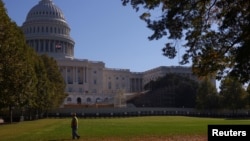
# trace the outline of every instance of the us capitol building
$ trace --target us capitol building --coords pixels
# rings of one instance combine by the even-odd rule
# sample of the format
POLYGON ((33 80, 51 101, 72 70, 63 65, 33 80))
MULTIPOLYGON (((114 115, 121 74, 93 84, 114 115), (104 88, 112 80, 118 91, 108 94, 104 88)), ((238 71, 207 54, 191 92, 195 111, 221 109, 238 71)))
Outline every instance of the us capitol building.
POLYGON ((62 106, 73 105, 89 105, 99 103, 113 104, 116 106, 121 106, 121 103, 117 103, 117 97, 124 98, 124 94, 134 94, 144 92, 143 88, 145 84, 152 80, 156 80, 158 78, 163 76, 167 73, 177 73, 195 79, 193 75, 190 67, 171 66, 162 66, 143 72, 132 72, 128 69, 122 69, 106 68, 104 62, 96 61, 92 61, 85 59, 80 59, 74 58, 74 41, 70 36, 70 28, 66 21, 63 13, 60 8, 55 5, 52 0, 40 0, 40 2, 31 9, 28 13, 25 21, 22 26, 26 38, 26 42, 39 54, 46 54, 54 58, 57 62, 61 73, 64 78, 66 85, 65 93, 68 93, 68 97, 63 102, 62 106))

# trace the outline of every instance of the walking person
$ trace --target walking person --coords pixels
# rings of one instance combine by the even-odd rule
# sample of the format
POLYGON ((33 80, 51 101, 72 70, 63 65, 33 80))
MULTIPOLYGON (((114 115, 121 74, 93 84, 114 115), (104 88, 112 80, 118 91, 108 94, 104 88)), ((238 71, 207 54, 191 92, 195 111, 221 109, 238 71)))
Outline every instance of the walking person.
POLYGON ((72 133, 72 139, 77 139, 75 138, 79 139, 80 137, 77 132, 78 126, 78 119, 75 112, 74 114, 73 112, 72 117, 71 123, 72 133))

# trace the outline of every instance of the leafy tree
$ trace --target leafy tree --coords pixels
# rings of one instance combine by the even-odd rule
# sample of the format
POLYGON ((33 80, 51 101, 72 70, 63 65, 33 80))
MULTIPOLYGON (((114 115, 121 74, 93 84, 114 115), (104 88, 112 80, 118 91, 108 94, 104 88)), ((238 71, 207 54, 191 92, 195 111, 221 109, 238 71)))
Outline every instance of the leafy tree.
POLYGON ((22 94, 22 97, 20 97, 19 102, 18 108, 21 110, 23 116, 23 112, 28 108, 26 107, 32 106, 36 104, 34 100, 37 95, 36 90, 37 83, 38 79, 37 80, 36 73, 34 67, 35 64, 34 59, 38 57, 34 50, 28 46, 26 44, 25 47, 26 45, 25 52, 23 55, 23 58, 24 56, 26 60, 25 64, 22 65, 22 70, 21 70, 23 73, 22 77, 18 80, 21 81, 21 82, 19 90, 20 94, 22 94))
POLYGON ((0 0, 0 56, 1 54, 0 63, 0 110, 9 108, 9 112, 10 122, 12 122, 12 112, 14 108, 16 112, 17 111, 22 111, 26 110, 30 111, 32 110, 37 112, 35 113, 42 113, 52 108, 57 107, 61 104, 66 95, 64 92, 66 86, 57 65, 56 61, 44 55, 40 56, 31 48, 27 44, 24 35, 22 31, 8 16, 4 7, 4 3, 0 0))
POLYGON ((186 107, 191 108, 195 107, 195 103, 196 91, 198 84, 197 82, 188 78, 177 74, 170 73, 165 75, 165 76, 154 81, 150 81, 149 83, 145 85, 145 89, 150 90, 149 92, 136 98, 129 101, 137 106, 156 107, 186 107))
POLYGON ((176 94, 175 103, 177 108, 178 107, 182 107, 182 108, 186 107, 190 108, 194 108, 196 104, 196 101, 195 101, 197 93, 196 90, 198 86, 198 84, 193 81, 189 80, 191 81, 183 81, 179 83, 175 90, 176 94))
POLYGON ((29 55, 30 51, 28 46, 26 44, 25 39, 21 30, 16 24, 17 23, 12 22, 6 13, 6 10, 2 1, 0 1, 0 56, 1 54, 0 63, 0 104, 1 108, 9 108, 10 114, 10 122, 12 122, 12 112, 13 108, 20 108, 24 106, 27 102, 34 91, 34 87, 33 82, 35 82, 34 72, 30 63, 29 55))
POLYGON ((250 1, 242 0, 232 1, 234 0, 156 0, 122 0, 123 5, 130 4, 137 11, 141 8, 145 9, 140 18, 147 23, 147 27, 153 31, 153 34, 149 36, 149 40, 157 40, 166 37, 166 43, 162 50, 164 55, 170 58, 175 58, 177 51, 177 46, 173 43, 177 40, 185 40, 181 46, 184 47, 185 51, 183 58, 180 64, 188 64, 191 60, 192 64, 193 72, 200 76, 205 76, 211 73, 216 74, 216 78, 220 80, 222 78, 228 73, 233 76, 239 79, 241 83, 249 82, 250 78, 250 47, 249 49, 250 41, 250 1))
POLYGON ((237 81, 238 80, 232 77, 226 77, 222 82, 220 88, 221 89, 220 94, 222 97, 222 103, 224 107, 233 111, 233 113, 236 113, 238 109, 245 108, 246 104, 246 92, 241 83, 237 81))
POLYGON ((29 98, 30 100, 28 104, 27 102, 26 109, 29 113, 30 118, 31 120, 32 112, 33 111, 37 112, 34 114, 39 114, 39 112, 42 112, 45 106, 44 107, 44 103, 47 103, 48 100, 46 100, 46 94, 42 92, 49 86, 45 85, 48 83, 47 72, 45 71, 45 67, 41 58, 41 57, 38 56, 36 52, 33 51, 33 55, 31 52, 30 56, 31 54, 30 58, 33 60, 31 64, 33 65, 33 69, 35 73, 36 79, 37 81, 33 84, 35 84, 35 89, 33 94, 32 97, 29 98))
POLYGON ((46 104, 47 104, 47 110, 51 108, 55 108, 60 106, 60 103, 61 105, 63 101, 67 96, 66 92, 65 94, 65 89, 66 85, 64 80, 59 70, 59 68, 56 61, 51 57, 46 56, 48 55, 41 55, 41 58, 44 64, 46 71, 47 77, 49 81, 47 85, 50 87, 46 88, 47 91, 43 93, 47 93, 48 97, 47 97, 48 99, 46 100, 48 100, 46 104))
POLYGON ((212 111, 218 109, 219 107, 219 102, 220 98, 219 96, 216 88, 211 82, 208 78, 205 78, 200 84, 198 90, 197 89, 196 103, 197 109, 206 110, 212 111))

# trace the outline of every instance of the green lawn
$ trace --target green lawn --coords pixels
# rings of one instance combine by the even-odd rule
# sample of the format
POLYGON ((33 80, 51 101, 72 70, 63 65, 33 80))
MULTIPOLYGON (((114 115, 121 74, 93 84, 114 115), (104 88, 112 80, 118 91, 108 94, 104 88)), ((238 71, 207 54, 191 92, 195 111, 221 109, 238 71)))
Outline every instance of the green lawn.
MULTIPOLYGON (((158 137, 181 136, 207 136, 207 124, 250 124, 250 120, 232 120, 213 118, 202 118, 179 116, 150 116, 148 117, 140 117, 118 118, 103 118, 83 119, 79 118, 79 132, 82 140, 94 140, 110 138, 129 140, 133 138, 144 137, 158 137)), ((71 138, 70 118, 65 118, 63 119, 45 119, 33 121, 27 121, 18 123, 10 124, 0 125, 0 140, 3 141, 63 141, 70 140, 71 138)))

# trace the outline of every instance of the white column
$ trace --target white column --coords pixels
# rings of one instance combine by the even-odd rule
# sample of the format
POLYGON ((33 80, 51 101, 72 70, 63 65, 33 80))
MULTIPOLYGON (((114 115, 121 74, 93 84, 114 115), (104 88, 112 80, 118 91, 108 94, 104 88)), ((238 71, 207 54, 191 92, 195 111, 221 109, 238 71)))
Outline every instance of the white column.
POLYGON ((53 46, 51 44, 52 41, 50 40, 48 41, 49 47, 49 52, 53 52, 53 48, 52 50, 53 46))
POLYGON ((78 67, 75 67, 76 76, 75 74, 76 79, 76 83, 80 83, 78 81, 78 67))
POLYGON ((65 54, 68 55, 67 51, 68 43, 66 41, 65 46, 65 54))
POLYGON ((41 40, 38 40, 39 46, 39 51, 40 53, 42 49, 41 40))
POLYGON ((66 79, 66 84, 68 84, 68 72, 67 74, 68 70, 68 67, 66 65, 65 69, 66 71, 65 76, 66 74, 65 81, 66 79))
POLYGON ((43 40, 43 52, 46 52, 46 40, 43 40))
POLYGON ((76 67, 73 67, 73 82, 76 82, 76 67))
POLYGON ((50 51, 54 53, 55 51, 54 40, 51 40, 51 48, 52 50, 50 51))
POLYGON ((65 49, 66 43, 64 41, 62 44, 62 51, 64 55, 65 53, 65 49))

